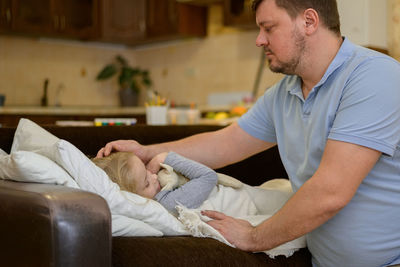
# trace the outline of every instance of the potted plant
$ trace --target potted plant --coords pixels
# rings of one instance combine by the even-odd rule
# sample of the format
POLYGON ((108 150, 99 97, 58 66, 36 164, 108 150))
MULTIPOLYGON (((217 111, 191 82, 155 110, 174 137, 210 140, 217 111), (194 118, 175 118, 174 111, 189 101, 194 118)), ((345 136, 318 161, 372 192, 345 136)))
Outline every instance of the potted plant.
POLYGON ((134 68, 130 66, 125 58, 119 55, 116 55, 115 62, 107 65, 100 71, 96 78, 98 80, 105 80, 110 78, 118 73, 118 80, 120 88, 119 91, 120 102, 122 106, 138 106, 138 97, 141 87, 149 88, 152 84, 149 74, 148 70, 143 70, 137 67, 134 68))

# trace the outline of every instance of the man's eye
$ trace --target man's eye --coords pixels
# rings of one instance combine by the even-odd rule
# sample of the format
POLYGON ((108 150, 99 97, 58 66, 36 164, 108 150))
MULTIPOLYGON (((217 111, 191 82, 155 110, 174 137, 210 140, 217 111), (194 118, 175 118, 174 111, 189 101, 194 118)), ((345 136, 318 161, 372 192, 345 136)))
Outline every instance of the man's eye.
POLYGON ((271 32, 274 26, 264 26, 264 31, 268 33, 271 32))

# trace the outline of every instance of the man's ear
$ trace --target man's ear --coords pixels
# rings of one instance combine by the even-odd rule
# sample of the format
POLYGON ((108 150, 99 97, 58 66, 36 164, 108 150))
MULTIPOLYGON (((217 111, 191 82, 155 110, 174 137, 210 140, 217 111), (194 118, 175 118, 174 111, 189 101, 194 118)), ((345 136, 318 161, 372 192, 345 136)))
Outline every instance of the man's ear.
POLYGON ((305 33, 309 35, 313 34, 318 28, 320 23, 319 16, 317 11, 311 8, 304 10, 303 17, 305 25, 305 33))

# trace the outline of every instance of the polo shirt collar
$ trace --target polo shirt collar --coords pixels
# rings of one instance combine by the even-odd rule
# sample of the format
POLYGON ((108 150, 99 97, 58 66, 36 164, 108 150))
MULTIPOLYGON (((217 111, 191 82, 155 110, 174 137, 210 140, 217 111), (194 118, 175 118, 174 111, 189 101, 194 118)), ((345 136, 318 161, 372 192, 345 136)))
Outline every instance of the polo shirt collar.
MULTIPOLYGON (((339 68, 342 64, 348 60, 348 59, 352 54, 355 48, 355 45, 348 40, 347 38, 343 37, 343 42, 338 52, 325 73, 321 79, 316 85, 314 88, 318 88, 324 84, 325 82, 334 71, 339 68)), ((291 86, 287 88, 287 92, 288 91, 293 94, 300 93, 298 92, 299 86, 301 90, 301 80, 299 76, 296 76, 297 78, 295 83, 293 87, 291 86)))

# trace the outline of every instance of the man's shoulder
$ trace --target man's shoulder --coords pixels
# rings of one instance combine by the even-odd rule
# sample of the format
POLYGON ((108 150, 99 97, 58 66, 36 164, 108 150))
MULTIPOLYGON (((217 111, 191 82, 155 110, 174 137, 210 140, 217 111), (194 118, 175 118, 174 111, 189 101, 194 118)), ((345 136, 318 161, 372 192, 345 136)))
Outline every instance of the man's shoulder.
POLYGON ((364 47, 356 45, 355 46, 353 55, 350 59, 350 62, 359 65, 363 66, 367 66, 371 68, 381 68, 386 66, 389 67, 395 67, 394 71, 400 71, 400 62, 389 56, 380 52, 364 47))

